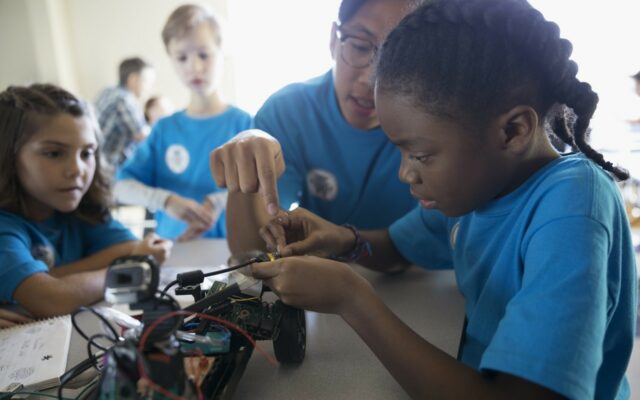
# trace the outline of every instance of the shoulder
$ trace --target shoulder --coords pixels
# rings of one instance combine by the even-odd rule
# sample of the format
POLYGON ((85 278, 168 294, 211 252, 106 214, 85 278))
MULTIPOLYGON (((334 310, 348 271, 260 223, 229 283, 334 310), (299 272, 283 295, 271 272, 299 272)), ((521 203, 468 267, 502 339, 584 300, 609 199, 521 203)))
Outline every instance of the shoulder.
POLYGON ((581 216, 598 220, 610 220, 614 213, 619 213, 622 206, 619 190, 613 178, 597 164, 581 154, 564 156, 544 171, 533 183, 529 195, 532 200, 538 204, 537 209, 542 209, 548 218, 559 218, 575 216, 581 216))
POLYGON ((247 128, 251 125, 253 118, 250 113, 234 105, 229 105, 228 109, 225 111, 224 115, 229 119, 240 125, 246 126, 247 128))
POLYGON ((319 98, 319 96, 327 86, 332 85, 332 79, 330 71, 320 76, 313 78, 304 82, 300 82, 287 85, 276 92, 269 97, 259 111, 256 117, 275 108, 286 107, 287 111, 291 111, 291 107, 300 107, 300 101, 319 98))
POLYGON ((0 234, 10 233, 25 232, 32 228, 32 224, 22 217, 16 214, 6 211, 0 209, 0 234))

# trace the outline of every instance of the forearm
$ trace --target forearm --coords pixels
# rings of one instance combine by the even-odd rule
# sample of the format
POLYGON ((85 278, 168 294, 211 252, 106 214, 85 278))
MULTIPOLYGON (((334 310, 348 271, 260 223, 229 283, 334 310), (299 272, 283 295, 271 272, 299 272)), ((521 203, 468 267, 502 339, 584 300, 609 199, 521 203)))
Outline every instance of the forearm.
POLYGON ((130 255, 139 241, 128 241, 114 245, 75 262, 58 267, 52 268, 50 271, 50 275, 54 277, 63 277, 74 274, 102 269, 104 269, 115 259, 119 257, 130 255))
POLYGON ((45 273, 38 273, 28 278, 20 284, 14 293, 14 299, 24 308, 36 318, 67 314, 72 312, 81 306, 86 306, 102 300, 104 292, 106 269, 94 271, 85 272, 58 278, 53 277, 45 273))
POLYGON ((116 182, 114 189, 114 194, 117 200, 124 204, 128 204, 144 206, 152 212, 159 210, 164 209, 167 200, 171 193, 171 192, 163 189, 151 187, 132 179, 127 179, 116 182))
POLYGON ((381 272, 391 273, 400 272, 408 268, 410 264, 397 250, 392 242, 387 229, 360 231, 361 238, 370 243, 372 252, 371 256, 362 256, 357 262, 369 269, 381 272))
POLYGON ((238 254, 250 250, 266 250, 266 246, 264 241, 259 234, 260 228, 268 223, 271 218, 264 209, 264 204, 259 194, 247 194, 235 192, 230 192, 228 196, 226 212, 227 236, 228 243, 231 254, 238 254))
POLYGON ((370 295, 358 295, 357 306, 353 310, 342 315, 346 322, 351 326, 411 397, 417 399, 458 399, 463 398, 486 399, 509 398, 508 396, 502 397, 492 381, 485 378, 472 368, 466 366, 428 342, 413 331, 388 309, 372 292, 370 295))

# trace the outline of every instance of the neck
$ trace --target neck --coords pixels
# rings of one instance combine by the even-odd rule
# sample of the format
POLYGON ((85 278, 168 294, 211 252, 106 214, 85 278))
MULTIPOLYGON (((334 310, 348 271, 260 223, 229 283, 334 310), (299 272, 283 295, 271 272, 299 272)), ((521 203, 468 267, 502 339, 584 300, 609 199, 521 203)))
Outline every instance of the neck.
POLYGON ((212 94, 203 96, 194 94, 191 95, 191 99, 186 111, 189 116, 198 117, 204 117, 217 115, 226 110, 228 105, 224 102, 216 90, 212 94))

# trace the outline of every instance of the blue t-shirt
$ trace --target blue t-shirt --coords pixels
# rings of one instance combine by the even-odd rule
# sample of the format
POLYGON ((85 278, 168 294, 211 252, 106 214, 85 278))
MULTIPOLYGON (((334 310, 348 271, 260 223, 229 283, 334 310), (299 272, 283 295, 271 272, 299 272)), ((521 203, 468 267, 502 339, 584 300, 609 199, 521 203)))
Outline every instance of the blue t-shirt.
MULTIPOLYGON (((137 149, 133 156, 127 160, 117 175, 117 180, 134 179, 148 186, 166 189, 202 204, 207 195, 224 190, 216 185, 211 173, 209 163, 210 152, 230 139, 238 133, 252 127, 252 117, 241 109, 231 106, 227 110, 216 116, 205 118, 190 117, 183 111, 178 112, 157 122, 150 135, 137 149)), ((174 239, 183 233, 188 227, 186 223, 170 216, 163 211, 157 211, 155 217, 157 224, 156 231, 158 235, 174 239)), ((203 237, 216 238, 226 237, 225 213, 222 213, 212 228, 203 234, 203 237)))
POLYGON ((54 213, 52 217, 42 222, 33 222, 11 212, 0 210, 0 302, 6 302, 13 301, 13 295, 16 288, 27 278, 36 273, 49 271, 49 266, 59 266, 68 264, 89 256, 99 251, 119 243, 138 239, 131 232, 117 221, 112 219, 105 223, 91 224, 69 214, 54 213))
POLYGON ((270 97, 256 115, 254 125, 277 138, 282 147, 286 168, 278 183, 281 208, 288 209, 293 202, 337 224, 350 223, 362 229, 372 229, 385 228, 416 206, 416 201, 410 194, 408 185, 399 181, 400 152, 388 139, 380 128, 369 130, 360 130, 349 125, 340 112, 336 96, 332 74, 328 72, 324 75, 306 82, 289 85, 270 97))
POLYGON ((633 345, 636 313, 636 266, 629 226, 621 196, 613 180, 597 165, 580 154, 560 157, 537 172, 513 192, 461 217, 449 218, 436 210, 417 209, 390 227, 392 242, 404 257, 415 264, 438 268, 454 267, 458 284, 464 297, 468 323, 461 356, 464 363, 478 370, 505 372, 539 384, 572 399, 622 399, 630 397, 625 373, 633 345))

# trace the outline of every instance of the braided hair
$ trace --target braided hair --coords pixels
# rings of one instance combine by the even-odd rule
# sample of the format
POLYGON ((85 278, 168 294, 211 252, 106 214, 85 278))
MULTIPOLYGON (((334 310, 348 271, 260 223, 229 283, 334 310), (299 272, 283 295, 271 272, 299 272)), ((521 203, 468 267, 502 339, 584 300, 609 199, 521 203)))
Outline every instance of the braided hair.
MULTIPOLYGON (((76 118, 87 117, 91 122, 98 139, 99 129, 92 112, 87 104, 62 88, 49 84, 34 84, 28 87, 18 86, 10 86, 0 94, 0 172, 0 194, 0 208, 26 216, 28 212, 25 192, 17 177, 16 169, 18 153, 24 144, 41 128, 48 123, 49 119, 64 113, 76 118)), ((109 182, 101 171, 99 151, 95 150, 96 168, 92 183, 74 213, 79 218, 90 223, 107 222, 109 215, 108 207, 110 198, 109 182)))
POLYGON ((569 58, 573 47, 568 40, 560 38, 558 25, 548 21, 525 0, 431 0, 404 18, 388 36, 380 51, 376 74, 378 91, 388 91, 409 96, 431 114, 454 118, 464 124, 486 126, 491 117, 506 111, 518 104, 528 104, 546 120, 553 132, 569 146, 576 148, 620 180, 630 177, 627 171, 613 165, 587 143, 589 123, 598 104, 598 97, 589 84, 575 78, 579 67, 569 58), (571 109, 575 118, 569 118, 567 107, 571 109))

